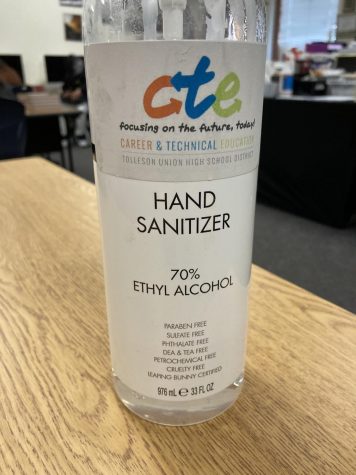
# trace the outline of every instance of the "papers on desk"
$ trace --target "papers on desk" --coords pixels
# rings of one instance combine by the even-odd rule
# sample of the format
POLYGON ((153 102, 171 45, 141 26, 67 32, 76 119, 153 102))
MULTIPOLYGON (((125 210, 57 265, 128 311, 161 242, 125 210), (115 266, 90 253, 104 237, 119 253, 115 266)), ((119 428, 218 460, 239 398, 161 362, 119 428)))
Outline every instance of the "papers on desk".
POLYGON ((65 104, 61 101, 60 94, 56 93, 40 92, 38 93, 22 93, 17 95, 17 99, 24 105, 27 116, 62 115, 71 114, 77 114, 79 110, 77 106, 73 105, 65 104))
POLYGON ((62 104, 59 94, 52 94, 45 92, 42 92, 38 93, 34 93, 28 94, 23 98, 26 100, 27 104, 36 107, 57 107, 62 104))

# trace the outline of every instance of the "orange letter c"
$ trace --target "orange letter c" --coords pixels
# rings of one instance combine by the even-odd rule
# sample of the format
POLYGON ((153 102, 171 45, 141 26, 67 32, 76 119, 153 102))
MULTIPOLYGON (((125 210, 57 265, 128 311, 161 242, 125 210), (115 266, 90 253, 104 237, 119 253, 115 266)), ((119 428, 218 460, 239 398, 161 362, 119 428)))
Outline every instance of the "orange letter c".
POLYGON ((175 113, 178 114, 182 107, 182 102, 178 100, 171 98, 170 103, 162 106, 157 107, 153 107, 152 103, 155 96, 161 89, 166 88, 173 87, 171 83, 171 76, 161 76, 151 83, 151 84, 147 89, 145 93, 143 102, 146 113, 152 118, 158 119, 162 118, 167 117, 175 113))

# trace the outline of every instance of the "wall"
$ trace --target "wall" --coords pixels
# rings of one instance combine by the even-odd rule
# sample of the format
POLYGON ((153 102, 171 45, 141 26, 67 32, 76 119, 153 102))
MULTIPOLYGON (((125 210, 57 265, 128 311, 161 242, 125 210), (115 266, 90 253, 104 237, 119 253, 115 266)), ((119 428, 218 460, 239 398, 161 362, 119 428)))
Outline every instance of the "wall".
POLYGON ((59 0, 1 0, 0 27, 0 54, 21 54, 23 63, 26 82, 30 84, 39 84, 46 81, 46 76, 43 55, 52 55, 83 54, 83 46, 81 42, 71 41, 66 41, 64 36, 63 13, 81 14, 81 9, 72 7, 59 7, 59 0))

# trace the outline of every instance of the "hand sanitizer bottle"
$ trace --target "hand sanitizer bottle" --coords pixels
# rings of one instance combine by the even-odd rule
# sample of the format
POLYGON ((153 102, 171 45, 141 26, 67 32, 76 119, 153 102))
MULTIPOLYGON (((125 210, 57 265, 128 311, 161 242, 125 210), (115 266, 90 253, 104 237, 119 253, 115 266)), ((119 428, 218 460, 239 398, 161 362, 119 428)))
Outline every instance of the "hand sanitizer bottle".
POLYGON ((114 386, 121 401, 133 412, 150 421, 170 425, 188 425, 208 420, 227 409, 238 397, 243 382, 254 215, 262 114, 265 56, 265 12, 262 0, 85 0, 84 5, 85 57, 96 182, 101 223, 109 330, 114 386))

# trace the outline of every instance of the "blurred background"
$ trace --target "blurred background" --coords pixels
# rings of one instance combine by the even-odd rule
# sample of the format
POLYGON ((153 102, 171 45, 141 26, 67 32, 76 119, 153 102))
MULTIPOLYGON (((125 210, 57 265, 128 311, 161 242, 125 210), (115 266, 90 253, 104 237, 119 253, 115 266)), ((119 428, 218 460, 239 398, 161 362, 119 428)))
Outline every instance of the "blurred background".
MULTIPOLYGON (((351 311, 356 312, 356 128, 356 0, 266 0, 268 35, 264 109, 255 235, 254 258, 255 263, 351 311)), ((90 181, 94 181, 82 41, 82 0, 17 0, 16 9, 13 0, 2 0, 0 20, 0 159, 39 155, 90 181)))

